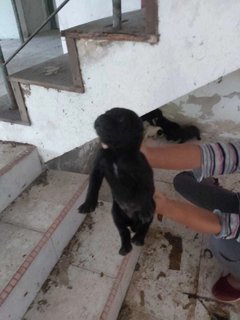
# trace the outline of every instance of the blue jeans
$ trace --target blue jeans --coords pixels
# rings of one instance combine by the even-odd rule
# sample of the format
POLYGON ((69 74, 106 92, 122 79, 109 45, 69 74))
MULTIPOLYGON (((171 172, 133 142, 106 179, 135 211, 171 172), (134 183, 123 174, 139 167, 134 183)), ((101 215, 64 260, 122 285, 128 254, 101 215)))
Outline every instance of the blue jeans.
MULTIPOLYGON (((175 190, 181 194, 186 199, 199 207, 201 207, 210 210, 218 209, 227 213, 240 213, 240 200, 239 194, 225 189, 209 182, 209 179, 204 179, 200 182, 197 182, 192 172, 183 172, 174 177, 174 184, 175 190)), ((240 243, 235 240, 231 240, 219 239, 213 236, 212 235, 210 241, 211 251, 223 267, 227 271, 240 280, 240 243)))

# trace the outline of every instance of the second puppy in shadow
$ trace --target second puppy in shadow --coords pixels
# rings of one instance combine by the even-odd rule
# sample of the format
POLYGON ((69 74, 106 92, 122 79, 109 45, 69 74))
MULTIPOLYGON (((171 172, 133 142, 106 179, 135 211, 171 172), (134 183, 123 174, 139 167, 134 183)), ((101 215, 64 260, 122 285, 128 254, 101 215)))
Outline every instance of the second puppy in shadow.
POLYGON ((197 140, 201 140, 200 131, 196 126, 192 125, 190 125, 182 126, 175 122, 170 120, 165 117, 160 109, 156 109, 146 114, 141 117, 143 121, 148 121, 150 124, 161 128, 164 135, 165 135, 166 139, 170 141, 170 140, 175 141, 179 143, 183 143, 189 140, 196 138, 197 140))

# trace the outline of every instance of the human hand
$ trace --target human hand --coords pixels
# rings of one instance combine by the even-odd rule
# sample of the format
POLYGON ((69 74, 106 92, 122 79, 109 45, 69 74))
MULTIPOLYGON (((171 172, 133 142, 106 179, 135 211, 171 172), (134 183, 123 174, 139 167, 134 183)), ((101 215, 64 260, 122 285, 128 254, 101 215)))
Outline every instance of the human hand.
POLYGON ((159 221, 162 221, 163 216, 162 213, 162 209, 166 202, 166 198, 167 199, 163 194, 159 192, 155 192, 154 196, 153 197, 155 202, 156 208, 155 207, 155 212, 157 215, 159 221))

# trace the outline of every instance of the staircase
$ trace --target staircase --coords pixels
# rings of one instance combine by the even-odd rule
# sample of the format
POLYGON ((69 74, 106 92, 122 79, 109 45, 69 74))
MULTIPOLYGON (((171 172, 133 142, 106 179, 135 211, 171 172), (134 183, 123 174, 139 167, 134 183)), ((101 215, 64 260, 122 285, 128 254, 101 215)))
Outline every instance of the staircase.
POLYGON ((99 195, 100 203, 95 213, 87 216, 78 213, 77 208, 85 200, 88 175, 69 172, 52 170, 45 171, 40 161, 36 147, 9 142, 0 142, 1 161, 0 166, 1 207, 0 222, 0 320, 42 319, 42 308, 47 308, 44 312, 45 319, 90 319, 117 319, 124 298, 140 253, 140 247, 134 247, 131 253, 123 258, 118 254, 120 243, 119 236, 111 216, 111 195, 108 185, 104 182, 99 195))
POLYGON ((85 217, 78 214, 76 209, 84 199, 88 177, 84 175, 52 170, 42 173, 42 167, 36 147, 29 145, 23 145, 9 142, 0 142, 0 185, 1 191, 0 202, 1 206, 0 223, 0 320, 11 319, 21 320, 24 314, 61 255, 63 250, 76 231, 85 217))
MULTIPOLYGON (((77 208, 85 200, 88 175, 55 170, 43 171, 36 148, 29 145, 1 142, 0 147, 1 190, 6 190, 5 197, 8 201, 1 207, 0 222, 0 320, 56 320, 60 319, 79 320, 131 320, 144 319, 148 320, 165 319, 208 319, 211 314, 215 316, 224 315, 223 319, 238 320, 239 308, 220 304, 211 296, 211 286, 215 281, 220 272, 219 266, 209 254, 206 240, 203 236, 164 219, 161 223, 156 219, 153 221, 143 248, 133 246, 132 252, 123 258, 118 253, 120 242, 119 236, 111 216, 111 195, 108 185, 104 182, 100 191, 99 204, 95 212, 85 216, 78 213, 77 208)), ((172 181, 176 171, 154 170, 155 188, 172 198, 180 198, 173 190, 172 181)), ((239 190, 239 177, 235 175, 221 181, 221 185, 226 185, 230 189, 239 190)), ((5 202, 2 193, 1 204, 5 202)))

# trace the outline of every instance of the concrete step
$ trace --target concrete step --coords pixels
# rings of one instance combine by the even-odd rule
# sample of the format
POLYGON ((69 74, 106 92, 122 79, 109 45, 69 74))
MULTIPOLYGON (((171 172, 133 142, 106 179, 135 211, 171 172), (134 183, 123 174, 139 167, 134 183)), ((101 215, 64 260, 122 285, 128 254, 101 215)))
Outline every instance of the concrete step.
POLYGON ((42 168, 39 157, 38 152, 35 146, 30 145, 18 144, 14 142, 6 142, 0 141, 0 206, 0 213, 13 201, 23 192, 42 171, 42 168))
POLYGON ((101 202, 95 212, 87 216, 84 222, 68 246, 65 250, 58 263, 40 291, 27 313, 24 316, 24 320, 38 320, 42 319, 49 320, 67 319, 76 320, 95 320, 99 319, 104 320, 113 320, 117 318, 121 306, 133 273, 141 249, 138 247, 134 247, 131 253, 124 257, 117 254, 120 247, 120 239, 111 215, 111 204, 108 202, 101 202))
MULTIPOLYGON (((238 319, 239 312, 229 305, 218 303, 211 295, 211 284, 215 282, 221 270, 215 259, 203 253, 208 248, 202 235, 165 219, 161 223, 155 218, 147 236, 143 249, 134 247, 133 251, 125 257, 118 256, 119 238, 110 213, 111 207, 111 199, 108 193, 109 189, 104 182, 100 195, 108 201, 100 203, 95 213, 89 214, 73 238, 27 312, 24 316, 23 320, 56 320, 60 319, 83 320, 135 320, 142 319, 146 320, 169 319, 209 319, 211 311, 217 316, 230 314, 226 319, 238 319), (208 305, 207 309, 203 308, 203 303, 208 305), (118 315, 123 302, 123 306, 118 317, 118 315)), ((163 170, 155 170, 155 187, 173 199, 181 199, 172 186, 173 171, 168 174, 163 170)), ((235 179, 231 179, 228 183, 231 188, 235 185, 235 179)))
MULTIPOLYGON (((101 19, 96 20, 64 30, 61 33, 63 37, 74 39, 97 39, 113 41, 139 41, 148 42, 152 44, 157 43, 159 40, 158 32, 157 28, 151 28, 147 25, 149 21, 146 17, 146 13, 145 9, 141 9, 125 13, 122 13, 122 26, 120 30, 113 29, 113 25, 112 16, 101 19)), ((151 16, 152 20, 156 17, 151 16)))
POLYGON ((83 92, 83 88, 78 86, 74 85, 73 78, 70 65, 68 54, 64 54, 52 59, 46 61, 15 73, 10 75, 10 81, 15 82, 26 84, 33 84, 47 88, 54 88, 60 90, 76 92, 83 92))
POLYGON ((0 221, 0 319, 21 320, 24 314, 61 255, 63 250, 76 231, 83 220, 84 216, 77 213, 77 208, 85 197, 84 191, 88 180, 88 176, 84 175, 60 171, 51 170, 44 175, 41 175, 16 201, 3 212, 0 221))

